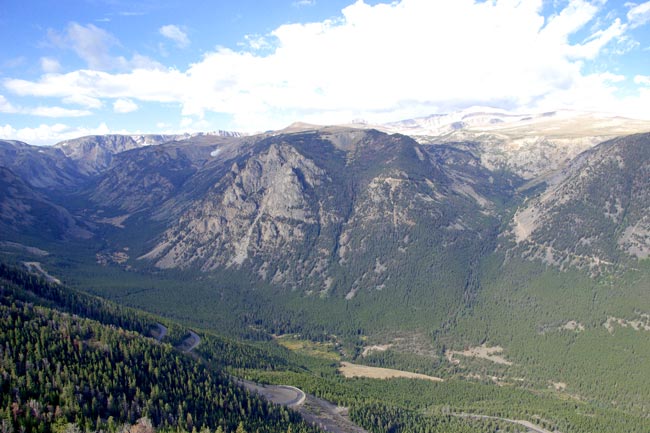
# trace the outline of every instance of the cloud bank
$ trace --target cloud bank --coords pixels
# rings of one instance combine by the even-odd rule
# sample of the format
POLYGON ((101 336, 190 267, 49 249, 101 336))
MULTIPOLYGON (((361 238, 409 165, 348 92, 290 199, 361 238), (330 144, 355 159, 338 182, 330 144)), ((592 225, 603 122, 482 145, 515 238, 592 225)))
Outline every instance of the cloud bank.
MULTIPOLYGON (((61 99, 65 103, 76 103, 88 109, 110 100, 116 113, 136 110, 139 102, 174 103, 180 107, 179 117, 201 120, 208 112, 231 115, 233 128, 251 131, 282 127, 296 120, 318 123, 342 123, 358 118, 382 122, 481 105, 516 110, 541 110, 565 108, 610 111, 629 116, 648 117, 649 90, 645 87, 625 98, 616 96, 620 84, 635 80, 612 72, 585 72, 585 64, 598 58, 608 46, 629 41, 629 31, 648 22, 650 2, 631 6, 624 20, 599 16, 603 1, 571 0, 555 14, 544 18, 542 0, 502 0, 483 2, 468 0, 409 0, 372 6, 359 1, 343 9, 339 18, 319 22, 282 25, 260 39, 271 49, 260 52, 250 47, 239 51, 221 47, 208 53, 185 69, 165 68, 156 63, 111 57, 110 48, 117 43, 114 37, 93 25, 71 24, 63 34, 50 33, 52 41, 69 45, 87 62, 88 68, 64 73, 48 73, 37 80, 5 79, 4 88, 15 95, 61 99), (119 73, 106 66, 117 59, 119 73)), ((174 24, 161 27, 159 33, 182 47, 191 43, 184 32, 174 24)), ((636 79, 638 87, 647 84, 644 79, 636 79)))

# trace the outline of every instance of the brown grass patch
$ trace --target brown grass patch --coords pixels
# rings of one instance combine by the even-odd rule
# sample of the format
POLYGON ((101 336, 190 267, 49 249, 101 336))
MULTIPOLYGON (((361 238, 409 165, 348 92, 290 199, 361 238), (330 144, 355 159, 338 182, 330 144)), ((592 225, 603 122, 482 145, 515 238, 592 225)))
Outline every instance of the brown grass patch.
POLYGON ((392 369, 366 366, 354 364, 347 362, 342 362, 339 368, 339 372, 346 378, 363 377, 377 379, 403 378, 420 379, 440 382, 444 380, 437 377, 415 373, 392 369))

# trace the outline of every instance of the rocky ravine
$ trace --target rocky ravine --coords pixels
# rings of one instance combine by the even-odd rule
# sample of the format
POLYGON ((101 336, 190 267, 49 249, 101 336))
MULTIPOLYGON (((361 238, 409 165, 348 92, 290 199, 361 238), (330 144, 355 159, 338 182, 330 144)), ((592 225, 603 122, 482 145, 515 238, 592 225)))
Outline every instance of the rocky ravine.
POLYGON ((650 134, 639 134, 613 140, 599 145, 576 158, 560 177, 539 196, 530 200, 516 212, 512 221, 512 234, 518 246, 527 256, 541 259, 550 264, 562 267, 571 266, 596 268, 626 261, 650 257, 650 217, 647 212, 650 207, 650 134))

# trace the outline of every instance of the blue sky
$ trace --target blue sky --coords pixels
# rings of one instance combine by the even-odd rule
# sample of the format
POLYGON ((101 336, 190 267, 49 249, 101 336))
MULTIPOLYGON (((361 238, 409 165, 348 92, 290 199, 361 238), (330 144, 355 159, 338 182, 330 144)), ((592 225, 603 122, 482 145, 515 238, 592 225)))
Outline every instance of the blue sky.
POLYGON ((392 2, 321 0, 159 1, 94 0, 78 1, 2 0, 0 13, 0 137, 50 145, 65 138, 97 133, 173 133, 224 129, 252 132, 283 127, 295 121, 328 124, 363 119, 373 124, 484 105, 514 111, 544 111, 562 108, 603 112, 650 119, 650 2, 619 2, 599 0, 405 0, 392 2))

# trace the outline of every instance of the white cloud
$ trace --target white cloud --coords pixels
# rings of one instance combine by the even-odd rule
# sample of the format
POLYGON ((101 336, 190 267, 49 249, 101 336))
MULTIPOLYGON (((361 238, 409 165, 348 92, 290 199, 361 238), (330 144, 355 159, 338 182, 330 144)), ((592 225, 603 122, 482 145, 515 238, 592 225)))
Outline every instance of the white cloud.
MULTIPOLYGON (((623 38, 624 33, 627 28, 626 25, 622 24, 619 19, 615 19, 613 23, 606 29, 597 31, 590 36, 587 41, 581 45, 576 46, 570 51, 572 55, 578 58, 593 59, 600 54, 604 46, 617 39, 619 40, 623 38)), ((625 41, 621 41, 622 44, 625 41)))
POLYGON ((292 3, 292 5, 295 7, 312 6, 316 4, 316 0, 297 0, 292 3))
POLYGON ((0 112, 9 114, 13 113, 17 113, 19 110, 15 107, 2 95, 0 95, 0 112))
POLYGON ((24 56, 18 56, 20 57, 16 57, 5 60, 2 64, 3 68, 9 68, 11 69, 20 67, 24 66, 28 59, 24 56))
POLYGON ((127 11, 121 11, 123 12, 119 12, 120 17, 121 16, 130 17, 138 16, 142 16, 147 15, 143 12, 127 11))
MULTIPOLYGON (((526 109, 550 102, 572 104, 568 96, 583 97, 582 104, 590 104, 589 91, 603 97, 595 99, 593 110, 602 109, 597 104, 611 102, 616 82, 604 74, 584 74, 583 65, 625 38, 626 26, 612 16, 594 31, 587 27, 598 16, 602 3, 572 0, 555 15, 546 20, 542 14, 543 0, 474 2, 469 0, 404 0, 372 6, 359 1, 345 8, 340 18, 312 23, 282 25, 266 37, 273 38, 273 49, 235 52, 224 47, 208 53, 185 70, 157 68, 143 63, 140 68, 121 73, 107 73, 97 68, 43 76, 37 81, 14 79, 4 80, 5 88, 19 95, 66 98, 123 99, 180 104, 182 117, 201 120, 206 112, 230 113, 235 123, 232 127, 242 130, 261 130, 281 127, 296 120, 330 123, 346 122, 353 118, 364 118, 373 123, 478 105, 526 109), (589 34, 582 42, 570 42, 578 32, 589 34)), ((110 46, 111 39, 99 31, 103 46, 110 46)))
POLYGON ((631 27, 635 28, 650 22, 650 0, 641 4, 635 5, 628 11, 627 16, 629 22, 631 27))
POLYGON ((251 49, 251 50, 256 51, 266 49, 270 49, 272 46, 265 37, 257 34, 253 34, 251 35, 245 35, 244 37, 245 43, 241 43, 240 46, 244 46, 251 49))
POLYGON ((92 112, 85 110, 69 109, 61 107, 55 106, 50 107, 44 106, 40 106, 35 108, 27 108, 20 111, 24 114, 27 114, 35 116, 48 117, 54 118, 69 117, 79 117, 88 116, 92 114, 92 112))
POLYGON ((103 105, 102 101, 96 98, 81 94, 71 94, 71 95, 63 97, 62 100, 64 103, 69 104, 79 105, 89 109, 100 109, 103 105))
MULTIPOLYGON (((584 111, 598 111, 633 118, 650 120, 650 112, 646 109, 650 103, 650 87, 640 88, 638 95, 622 97, 617 95, 617 87, 613 84, 624 82, 626 77, 614 74, 604 73, 602 74, 594 74, 584 78, 575 86, 562 91, 558 91, 548 95, 537 103, 535 109, 539 111, 552 111, 559 107, 584 111)), ((636 84, 643 84, 643 76, 635 78, 636 84)))
POLYGON ((622 56, 635 49, 640 47, 640 43, 636 40, 632 38, 627 35, 621 35, 607 50, 612 53, 618 56, 622 56))
POLYGON ((129 113, 135 111, 139 108, 138 105, 129 99, 117 99, 113 104, 113 110, 117 113, 129 113))
POLYGON ((56 106, 49 107, 45 106, 34 107, 19 107, 12 104, 2 95, 0 95, 0 112, 10 114, 19 114, 36 116, 57 118, 60 117, 80 117, 92 114, 90 111, 84 110, 68 109, 56 106))
POLYGON ((102 135, 118 131, 111 131, 105 123, 101 123, 97 127, 93 128, 77 127, 59 123, 51 125, 43 124, 33 128, 25 128, 15 129, 11 124, 0 125, 0 139, 10 139, 22 141, 35 145, 50 145, 68 139, 89 135, 102 135))
POLYGON ((186 33, 179 28, 178 26, 174 25, 164 25, 159 30, 160 34, 169 39, 175 42, 178 47, 183 48, 187 47, 191 43, 186 33))
POLYGON ((41 65, 41 67, 44 73, 56 73, 60 71, 61 67, 61 66, 58 60, 51 58, 47 57, 43 57, 40 59, 41 65))
POLYGON ((79 24, 75 22, 71 22, 64 31, 60 33, 50 29, 48 33, 49 40, 57 46, 61 48, 70 48, 75 51, 78 56, 86 62, 90 68, 97 69, 112 69, 113 65, 113 59, 110 53, 111 48, 119 43, 117 39, 108 32, 92 24, 85 26, 79 24))
POLYGON ((114 47, 120 47, 120 41, 109 32, 92 24, 82 25, 71 21, 63 32, 58 32, 52 29, 48 30, 48 38, 51 43, 60 48, 72 49, 81 59, 85 61, 90 69, 99 70, 128 70, 140 68, 163 68, 159 63, 145 56, 135 53, 130 61, 122 56, 114 56, 111 52, 114 47))
POLYGON ((650 86, 650 76, 637 75, 636 77, 635 75, 634 82, 637 84, 645 86, 650 86))

